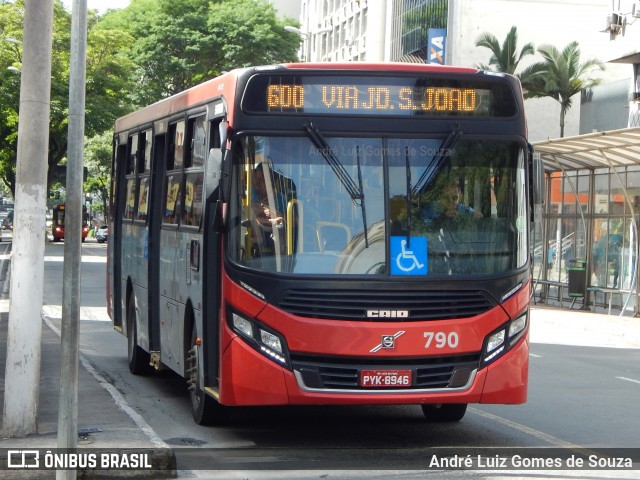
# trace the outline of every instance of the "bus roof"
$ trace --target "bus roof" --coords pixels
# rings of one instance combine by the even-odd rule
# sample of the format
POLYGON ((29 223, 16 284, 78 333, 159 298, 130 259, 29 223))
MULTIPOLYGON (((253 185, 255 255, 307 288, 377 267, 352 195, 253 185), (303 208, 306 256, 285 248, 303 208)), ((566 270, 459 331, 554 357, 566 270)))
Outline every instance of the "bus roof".
POLYGON ((462 67, 431 64, 425 64, 401 62, 317 62, 315 63, 289 63, 281 64, 281 66, 290 69, 307 69, 330 70, 355 70, 392 71, 419 72, 436 72, 459 73, 476 73, 480 70, 470 67, 462 67))
POLYGON ((217 97, 224 96, 226 103, 230 104, 234 101, 238 77, 247 72, 264 72, 281 70, 296 71, 294 70, 339 71, 406 72, 423 73, 452 73, 473 74, 481 71, 475 68, 425 64, 394 62, 320 62, 316 63, 289 63, 249 67, 236 69, 171 96, 117 119, 115 123, 115 133, 122 132, 137 128, 167 117, 211 100, 217 97))

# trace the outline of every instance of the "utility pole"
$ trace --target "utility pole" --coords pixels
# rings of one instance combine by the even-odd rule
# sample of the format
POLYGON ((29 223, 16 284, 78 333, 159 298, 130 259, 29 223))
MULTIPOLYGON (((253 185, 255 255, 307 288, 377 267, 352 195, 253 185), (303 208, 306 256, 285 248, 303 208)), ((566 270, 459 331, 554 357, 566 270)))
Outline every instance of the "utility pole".
POLYGON ((45 228, 47 159, 48 155, 53 17, 53 0, 26 0, 24 26, 17 154, 14 236, 12 248, 9 318, 6 361, 3 418, 3 434, 7 436, 23 436, 37 432, 37 411, 39 395, 41 350, 45 228))
MULTIPOLYGON (((58 447, 68 449, 77 448, 78 363, 79 356, 80 281, 81 265, 82 212, 83 200, 82 190, 85 99, 87 20, 87 0, 74 0, 72 6, 72 19, 69 90, 69 108, 66 186, 68 191, 65 206, 65 231, 61 339, 61 365, 58 422, 58 447)), ((57 470, 56 475, 57 480, 75 480, 77 470, 57 470)))
POLYGON ((457 65, 459 58, 458 48, 460 43, 459 38, 460 10, 460 0, 448 0, 447 30, 445 60, 445 65, 457 65))

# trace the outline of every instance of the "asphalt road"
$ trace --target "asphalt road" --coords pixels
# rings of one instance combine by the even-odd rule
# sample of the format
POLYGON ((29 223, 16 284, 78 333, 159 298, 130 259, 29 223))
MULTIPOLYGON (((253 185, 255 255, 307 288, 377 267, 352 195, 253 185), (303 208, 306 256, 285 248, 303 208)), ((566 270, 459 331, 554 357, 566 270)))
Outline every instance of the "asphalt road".
MULTIPOLYGON (((316 465, 322 473, 329 465, 347 466, 350 470, 328 475, 324 478, 425 478, 426 473, 411 470, 420 467, 426 453, 435 449, 448 453, 487 447, 527 449, 531 447, 558 447, 573 450, 619 447, 640 447, 640 433, 637 412, 640 395, 640 350, 573 346, 569 337, 565 345, 533 344, 531 349, 529 402, 519 406, 471 405, 463 421, 457 424, 426 424, 419 406, 385 406, 246 408, 238 411, 231 425, 217 429, 193 424, 185 382, 168 371, 149 377, 133 377, 127 369, 126 338, 113 331, 106 315, 105 300, 105 245, 87 242, 83 246, 82 274, 81 351, 122 394, 126 400, 167 444, 177 447, 214 448, 238 463, 221 472, 183 471, 180 476, 204 478, 271 478, 266 471, 252 471, 251 464, 261 457, 272 470, 284 469, 276 478, 319 478, 318 471, 306 471, 316 465), (307 466, 305 472, 287 470, 293 457, 307 466), (251 448, 251 459, 236 456, 239 448, 251 448)), ((45 253, 45 311, 54 317, 61 304, 63 244, 49 244, 45 253)), ((637 478, 637 471, 588 472, 584 477, 572 471, 570 478, 637 478)), ((503 478, 470 472, 440 470, 439 477, 503 478)), ((515 478, 567 478, 520 471, 515 478)))

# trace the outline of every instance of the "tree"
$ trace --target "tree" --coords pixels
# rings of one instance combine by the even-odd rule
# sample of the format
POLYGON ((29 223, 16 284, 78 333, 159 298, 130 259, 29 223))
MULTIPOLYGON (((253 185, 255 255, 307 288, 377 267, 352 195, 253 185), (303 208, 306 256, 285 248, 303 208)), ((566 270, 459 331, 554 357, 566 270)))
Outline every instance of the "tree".
POLYGON ((111 165, 112 145, 113 138, 110 129, 103 133, 95 136, 87 140, 85 144, 84 154, 85 166, 88 172, 88 177, 84 183, 84 192, 93 194, 99 198, 99 203, 93 205, 94 211, 98 205, 103 218, 107 218, 107 205, 109 189, 109 182, 111 165))
POLYGON ((538 52, 542 55, 544 61, 530 66, 526 72, 532 80, 527 84, 525 98, 532 98, 551 97, 560 103, 560 137, 564 136, 565 117, 566 113, 572 106, 572 99, 576 94, 600 84, 602 80, 589 76, 596 70, 604 70, 604 64, 596 59, 589 59, 581 63, 580 58, 580 51, 578 43, 574 41, 570 43, 561 51, 551 45, 544 45, 538 48, 538 52))
MULTIPOLYGON (((120 92, 127 91, 128 72, 132 70, 134 64, 121 54, 131 42, 131 38, 126 32, 116 31, 105 32, 95 28, 99 19, 94 11, 90 11, 88 17, 86 108, 85 130, 88 137, 111 128, 115 119, 130 110, 130 100, 120 92)), ((50 186, 55 168, 67 155, 68 99, 71 14, 65 10, 61 0, 55 0, 54 5, 50 112, 48 165, 49 169, 48 186, 50 186)), ((19 91, 20 84, 19 75, 7 70, 7 66, 20 67, 20 44, 0 42, 0 148, 0 178, 14 194, 15 188, 15 173, 17 146, 19 91)), ((0 28, 9 38, 22 39, 24 0, 0 4, 0 28)))
POLYGON ((225 0, 213 2, 209 0, 134 0, 126 9, 105 15, 104 26, 125 29, 133 40, 128 52, 129 58, 138 66, 131 73, 133 100, 138 106, 149 104, 187 89, 233 68, 295 60, 300 41, 283 30, 285 25, 296 24, 295 20, 289 19, 277 20, 275 8, 264 0, 225 0))
POLYGON ((219 3, 214 3, 209 11, 208 28, 212 33, 220 47, 219 68, 218 74, 223 70, 265 64, 272 64, 297 60, 297 51, 299 47, 299 38, 292 42, 291 35, 284 30, 285 25, 295 25, 298 21, 291 19, 277 19, 274 7, 269 3, 263 0, 229 0, 219 3))
POLYGON ((489 61, 489 66, 482 64, 476 66, 481 69, 506 73, 518 76, 523 84, 528 80, 516 74, 517 67, 524 57, 535 54, 535 48, 533 43, 527 43, 517 52, 517 30, 516 26, 512 26, 501 46, 495 36, 490 33, 483 33, 476 41, 476 46, 487 48, 491 50, 492 55, 489 61))
MULTIPOLYGON (((89 11, 88 18, 85 134, 89 137, 112 130, 115 119, 141 106, 179 92, 236 67, 291 61, 296 59, 299 42, 284 30, 284 25, 297 23, 291 19, 277 19, 275 9, 265 0, 133 0, 127 9, 109 11, 100 17, 96 11, 89 11)), ((4 41, 6 37, 22 40, 24 0, 0 1, 0 179, 14 193, 20 76, 7 68, 19 69, 21 44, 4 41)), ((67 151, 68 95, 71 14, 64 7, 61 0, 54 0, 54 12, 49 145, 49 187, 56 166, 65 159, 67 151)))
POLYGON ((0 148, 0 178, 13 195, 14 190, 17 147, 18 117, 20 82, 21 54, 21 43, 23 23, 24 5, 23 0, 14 3, 0 2, 0 9, 0 148))

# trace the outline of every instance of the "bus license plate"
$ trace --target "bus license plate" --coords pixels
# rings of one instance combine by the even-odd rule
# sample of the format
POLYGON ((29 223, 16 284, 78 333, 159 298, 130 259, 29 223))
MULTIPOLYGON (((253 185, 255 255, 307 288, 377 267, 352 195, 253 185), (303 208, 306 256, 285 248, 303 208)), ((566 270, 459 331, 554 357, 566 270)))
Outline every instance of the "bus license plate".
POLYGON ((362 370, 360 373, 360 386, 364 388, 378 388, 401 387, 410 387, 412 383, 412 370, 362 370))

